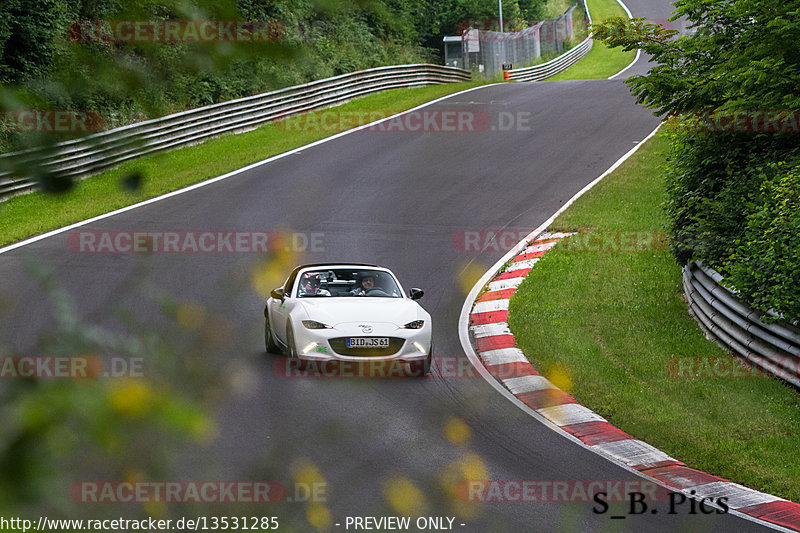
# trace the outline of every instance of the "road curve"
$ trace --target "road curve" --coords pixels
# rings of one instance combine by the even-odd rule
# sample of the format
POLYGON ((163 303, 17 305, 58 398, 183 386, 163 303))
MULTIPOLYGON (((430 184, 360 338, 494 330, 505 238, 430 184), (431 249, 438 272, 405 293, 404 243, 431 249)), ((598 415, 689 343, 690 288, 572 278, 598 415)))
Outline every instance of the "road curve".
MULTIPOLYGON (((383 496, 402 477, 421 490, 423 510, 430 515, 456 516, 462 531, 584 530, 745 531, 758 529, 756 525, 729 515, 647 514, 616 520, 592 512, 592 501, 466 503, 456 495, 453 471, 484 472, 492 480, 576 481, 639 481, 638 477, 571 442, 518 410, 480 378, 436 369, 428 379, 288 379, 275 370, 277 358, 263 354, 261 299, 250 283, 261 259, 250 254, 80 254, 70 250, 64 234, 0 255, 0 295, 5 295, 3 342, 15 354, 40 353, 53 326, 45 294, 31 277, 28 259, 48 265, 75 302, 80 321, 124 332, 134 328, 111 313, 120 308, 154 329, 163 321, 161 307, 146 294, 200 303, 208 316, 217 317, 230 328, 224 342, 210 351, 222 384, 236 383, 217 398, 218 438, 178 459, 190 480, 214 472, 218 479, 262 478, 289 480, 291 464, 301 458, 315 464, 328 484, 326 505, 336 523, 350 516, 397 514, 383 496), (455 417, 470 429, 458 439, 446 431, 455 417)), ((433 316, 437 356, 456 365, 463 357, 457 333, 458 317, 469 283, 460 283, 466 272, 485 270, 503 254, 500 250, 479 254, 465 252, 453 240, 461 231, 504 228, 533 229, 655 127, 657 119, 637 106, 620 80, 494 85, 452 97, 429 107, 428 111, 464 111, 491 121, 492 126, 478 132, 426 132, 364 131, 347 135, 197 190, 96 222, 82 230, 172 230, 257 231, 286 229, 321 236, 321 246, 302 255, 308 261, 340 260, 374 262, 392 267, 406 287, 419 286, 427 291, 422 303, 433 316), (512 115, 518 124, 506 130, 512 115)), ((278 511, 290 517, 298 531, 306 530, 300 507, 286 503, 278 511)))
MULTIPOLYGON (((264 270, 263 258, 253 254, 78 254, 64 233, 0 255, 0 345, 6 353, 45 355, 60 345, 51 298, 32 274, 37 265, 46 265, 74 303, 79 324, 103 326, 122 335, 141 336, 142 325, 173 346, 182 361, 201 359, 213 392, 218 437, 172 458, 183 479, 277 479, 291 490, 292 467, 303 461, 315 465, 327 485, 324 504, 334 522, 343 524, 347 516, 402 514, 403 504, 392 506, 392 487, 415 486, 422 498, 404 493, 426 515, 456 517, 454 528, 461 531, 750 531, 764 528, 731 515, 666 513, 626 516, 626 504, 613 504, 606 514, 594 514, 592 501, 475 502, 465 498, 459 480, 479 475, 492 480, 526 480, 538 482, 639 482, 640 478, 577 445, 520 411, 468 368, 457 334, 459 312, 472 282, 501 256, 504 250, 464 251, 463 231, 511 228, 520 232, 535 228, 657 125, 652 114, 636 105, 621 80, 598 80, 494 85, 451 97, 424 109, 430 116, 449 111, 467 112, 482 131, 365 131, 349 134, 187 193, 84 226, 81 230, 136 231, 292 231, 316 241, 311 247, 302 242, 290 260, 375 262, 392 268, 407 288, 418 285, 427 291, 422 303, 434 318, 436 354, 443 363, 427 379, 286 378, 278 358, 263 353, 263 298, 253 286, 254 274, 264 270), (163 301, 194 302, 203 309, 204 332, 177 326, 167 315, 163 301)), ((272 507, 288 531, 311 531, 305 505, 286 501, 272 507)), ((654 1, 627 1, 635 16, 666 19, 669 9, 654 1)), ((109 511, 89 505, 80 508, 88 519, 109 511)), ((175 378, 175 388, 196 386, 188 374, 175 378)), ((65 492, 70 482, 86 479, 87 472, 66 474, 65 492)), ((156 372, 163 362, 145 361, 145 372, 156 372)), ((643 58, 626 75, 647 71, 643 58)))

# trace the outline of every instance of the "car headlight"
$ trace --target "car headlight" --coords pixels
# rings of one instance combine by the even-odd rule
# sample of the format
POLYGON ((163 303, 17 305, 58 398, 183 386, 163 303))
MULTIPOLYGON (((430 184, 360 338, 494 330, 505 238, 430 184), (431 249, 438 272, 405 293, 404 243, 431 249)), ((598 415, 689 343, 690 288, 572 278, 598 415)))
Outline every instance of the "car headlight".
POLYGON ((311 329, 329 329, 332 327, 317 321, 311 320, 303 320, 302 323, 306 328, 311 329))
POLYGON ((406 329, 420 329, 422 328, 424 324, 424 320, 417 320, 408 323, 404 325, 405 330, 406 329))

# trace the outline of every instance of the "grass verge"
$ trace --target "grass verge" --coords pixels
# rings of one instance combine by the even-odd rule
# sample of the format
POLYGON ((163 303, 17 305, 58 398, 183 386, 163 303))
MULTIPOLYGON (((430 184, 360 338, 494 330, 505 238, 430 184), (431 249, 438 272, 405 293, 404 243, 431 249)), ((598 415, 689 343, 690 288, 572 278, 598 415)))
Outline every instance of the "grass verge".
MULTIPOLYGON (((615 74, 631 63, 635 57, 635 51, 625 52, 618 48, 613 49, 600 42, 595 41, 591 50, 574 65, 565 71, 549 78, 548 81, 595 79, 605 79, 615 74)), ((593 21, 597 23, 612 17, 627 17, 625 12, 616 0, 587 0, 588 7, 593 21)))
MULTIPOLYGON (((691 372, 676 372, 673 357, 715 357, 727 354, 706 338, 688 313, 681 286, 681 270, 665 245, 645 246, 646 252, 587 251, 585 233, 581 240, 572 237, 561 242, 538 263, 511 300, 510 325, 520 347, 542 373, 549 376, 582 403, 608 419, 614 425, 691 466, 765 492, 800 502, 800 461, 796 452, 800 443, 800 403, 797 392, 778 380, 759 377, 709 377, 709 372, 700 372, 700 377, 677 377, 691 372)), ((580 199, 556 220, 552 228, 562 231, 597 230, 607 243, 624 231, 660 232, 665 222, 660 205, 665 191, 658 167, 664 162, 667 139, 657 135, 617 170, 580 199)))
POLYGON ((307 144, 364 123, 408 109, 454 92, 481 85, 487 82, 466 82, 405 89, 397 89, 359 98, 335 108, 318 111, 302 116, 301 120, 265 125, 253 131, 236 135, 224 135, 196 145, 136 159, 79 182, 68 192, 56 195, 37 192, 14 197, 0 204, 0 246, 139 202, 234 170, 269 157, 307 144), (140 173, 143 177, 140 187, 132 193, 122 186, 123 180, 134 173, 140 173))

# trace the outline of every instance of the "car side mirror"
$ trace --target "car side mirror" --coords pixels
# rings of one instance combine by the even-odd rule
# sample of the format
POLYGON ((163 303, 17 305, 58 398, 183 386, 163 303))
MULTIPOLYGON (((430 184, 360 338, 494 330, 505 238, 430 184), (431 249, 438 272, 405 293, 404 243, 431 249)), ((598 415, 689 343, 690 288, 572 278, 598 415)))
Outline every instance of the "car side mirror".
POLYGON ((416 300, 420 299, 424 296, 424 292, 422 289, 416 288, 411 288, 410 291, 410 297, 412 300, 416 300))
POLYGON ((285 295, 284 294, 284 290, 281 286, 281 288, 277 288, 272 290, 271 293, 271 297, 275 299, 278 299, 283 300, 285 295))

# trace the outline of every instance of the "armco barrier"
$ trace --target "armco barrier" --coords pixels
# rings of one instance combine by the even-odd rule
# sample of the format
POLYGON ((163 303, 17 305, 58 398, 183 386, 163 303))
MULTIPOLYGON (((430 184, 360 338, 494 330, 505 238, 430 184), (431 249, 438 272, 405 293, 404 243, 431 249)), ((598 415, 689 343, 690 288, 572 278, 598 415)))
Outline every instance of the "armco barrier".
MULTIPOLYGON (((548 78, 565 70, 571 66, 579 60, 591 50, 593 43, 593 38, 591 32, 580 44, 566 52, 551 60, 542 64, 517 69, 513 69, 504 71, 504 79, 508 81, 538 81, 548 78)), ((588 9, 584 0, 583 4, 587 17, 589 26, 592 22, 588 9)))
POLYGON ((683 284, 690 311, 710 337, 762 370, 781 378, 797 387, 800 387, 800 329, 790 324, 779 322, 765 324, 761 320, 762 313, 750 309, 740 302, 731 291, 720 284, 722 277, 718 272, 694 262, 688 264, 683 270, 683 284))
POLYGON ((80 139, 59 143, 55 145, 0 155, 0 198, 36 187, 35 175, 44 173, 64 178, 80 178, 143 155, 188 145, 223 133, 253 129, 261 124, 305 112, 342 103, 353 98, 390 89, 468 81, 472 78, 468 71, 439 65, 417 64, 381 67, 342 75, 257 95, 211 105, 86 136, 80 139))

